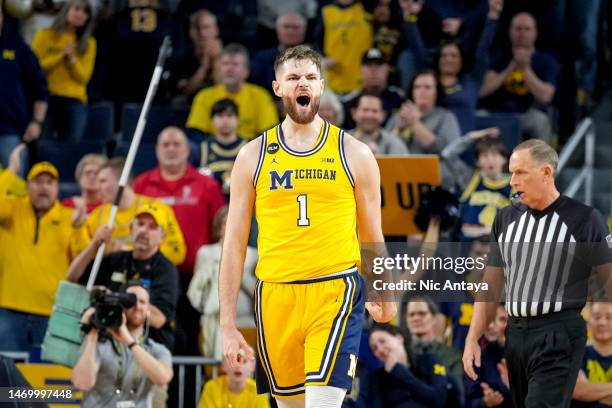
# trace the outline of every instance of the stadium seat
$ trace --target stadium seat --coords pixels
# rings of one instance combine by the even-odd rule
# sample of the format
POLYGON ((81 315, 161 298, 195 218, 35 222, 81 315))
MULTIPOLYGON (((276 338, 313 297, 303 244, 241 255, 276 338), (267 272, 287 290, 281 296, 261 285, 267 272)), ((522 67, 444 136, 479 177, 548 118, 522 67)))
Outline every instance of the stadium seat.
POLYGON ((78 162, 85 154, 92 153, 96 153, 100 154, 104 153, 103 143, 96 141, 83 141, 79 143, 61 142, 46 140, 38 141, 37 156, 39 161, 48 161, 54 164, 58 170, 60 175, 60 181, 66 183, 75 182, 75 169, 78 162))
POLYGON ((112 102, 108 101, 103 101, 88 105, 88 115, 86 127, 83 136, 83 140, 107 142, 113 138, 114 126, 114 106, 112 102))
POLYGON ((67 198, 80 195, 80 190, 79 185, 75 182, 60 182, 59 185, 59 199, 60 201, 67 198))
MULTIPOLYGON (((155 144, 149 143, 141 143, 137 152, 131 174, 135 177, 144 172, 152 169, 157 166, 157 160, 155 152, 155 144)), ((130 145, 129 143, 120 143, 114 151, 114 156, 121 156, 126 157, 128 153, 130 145)))
MULTIPOLYGON (((186 122, 189 112, 187 109, 175 109, 156 106, 152 106, 147 117, 147 121, 142 138, 142 143, 155 143, 158 135, 166 126, 174 126, 183 127, 186 122)), ((121 142, 130 142, 134 134, 142 107, 140 104, 125 104, 122 111, 121 142)))
POLYGON ((508 150, 509 152, 522 141, 522 134, 520 124, 519 116, 511 114, 494 114, 487 116, 476 116, 476 129, 482 129, 490 127, 498 127, 501 133, 500 138, 508 150))

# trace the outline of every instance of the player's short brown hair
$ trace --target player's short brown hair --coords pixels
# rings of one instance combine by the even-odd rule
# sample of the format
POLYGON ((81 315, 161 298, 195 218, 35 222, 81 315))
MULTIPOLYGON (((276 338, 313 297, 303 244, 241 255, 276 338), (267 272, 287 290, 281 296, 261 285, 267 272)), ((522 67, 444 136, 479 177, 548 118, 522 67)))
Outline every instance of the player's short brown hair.
POLYGON ((315 64, 320 74, 322 70, 322 58, 320 54, 308 46, 304 45, 299 45, 292 47, 288 48, 281 52, 276 59, 274 64, 274 68, 275 72, 286 62, 290 60, 305 60, 310 61, 315 64))

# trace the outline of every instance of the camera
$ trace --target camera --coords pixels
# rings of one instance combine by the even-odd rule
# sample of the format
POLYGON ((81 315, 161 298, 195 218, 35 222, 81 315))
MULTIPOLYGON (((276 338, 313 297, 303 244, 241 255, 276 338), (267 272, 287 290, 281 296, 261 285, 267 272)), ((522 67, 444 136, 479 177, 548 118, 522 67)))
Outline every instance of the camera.
POLYGON ((136 295, 131 293, 111 292, 107 292, 103 290, 93 290, 91 296, 91 305, 95 310, 90 322, 91 327, 95 327, 98 331, 102 331, 108 328, 118 329, 121 325, 123 320, 123 310, 133 307, 137 301, 136 295))
POLYGON ((459 205, 459 201, 455 195, 442 187, 433 187, 431 190, 421 195, 420 204, 414 216, 414 223, 423 232, 427 231, 431 218, 438 218, 440 221, 440 230, 443 232, 451 229, 457 224, 460 214, 459 205))

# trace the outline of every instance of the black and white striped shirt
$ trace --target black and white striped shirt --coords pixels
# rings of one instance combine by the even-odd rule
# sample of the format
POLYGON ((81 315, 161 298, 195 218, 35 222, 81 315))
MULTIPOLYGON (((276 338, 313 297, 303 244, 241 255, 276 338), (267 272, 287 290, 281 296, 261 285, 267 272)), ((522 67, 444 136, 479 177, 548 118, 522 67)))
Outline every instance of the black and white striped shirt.
POLYGON ((533 210, 522 204, 511 205, 498 212, 492 229, 491 246, 489 257, 489 266, 503 267, 506 293, 506 308, 510 316, 519 317, 537 316, 569 309, 579 309, 583 307, 587 297, 589 280, 593 266, 612 262, 612 253, 606 240, 610 240, 608 229, 597 210, 565 196, 561 196, 543 211, 533 210))

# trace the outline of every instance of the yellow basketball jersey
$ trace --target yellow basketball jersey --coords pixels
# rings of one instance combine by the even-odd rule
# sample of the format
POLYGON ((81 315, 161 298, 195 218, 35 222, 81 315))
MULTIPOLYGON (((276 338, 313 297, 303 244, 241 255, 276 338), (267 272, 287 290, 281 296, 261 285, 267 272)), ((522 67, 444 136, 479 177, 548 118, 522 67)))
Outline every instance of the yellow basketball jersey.
POLYGON ((353 180, 346 162, 343 147, 343 131, 325 121, 315 148, 305 152, 292 151, 285 143, 280 125, 263 133, 258 165, 253 180, 256 192, 255 211, 259 229, 258 242, 259 261, 256 270, 257 278, 267 282, 289 282, 311 279, 342 271, 360 263, 360 255, 356 224, 356 205, 353 186, 353 180))
POLYGON ((333 4, 327 5, 322 8, 322 15, 324 28, 323 49, 325 55, 337 61, 335 65, 326 70, 326 85, 338 93, 348 93, 361 87, 361 73, 360 69, 362 57, 373 44, 373 35, 371 23, 371 17, 365 10, 361 3, 357 2, 352 5, 344 8, 333 4))

